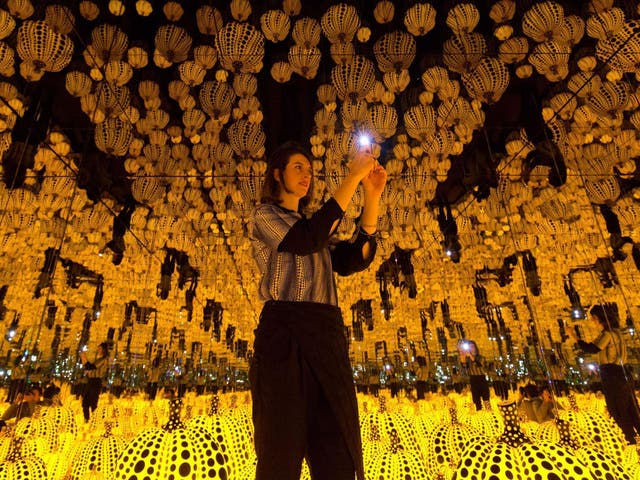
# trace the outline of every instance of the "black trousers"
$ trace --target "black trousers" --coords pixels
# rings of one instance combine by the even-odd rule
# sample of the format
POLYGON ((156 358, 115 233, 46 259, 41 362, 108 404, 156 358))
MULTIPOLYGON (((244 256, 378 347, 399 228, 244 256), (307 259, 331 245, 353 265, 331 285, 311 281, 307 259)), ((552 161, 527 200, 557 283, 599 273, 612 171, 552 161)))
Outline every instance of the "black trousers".
POLYGON ((482 410, 482 401, 489 401, 490 398, 489 385, 484 375, 472 375, 469 377, 470 381, 470 385, 472 396, 473 403, 475 404, 477 410, 482 410))
POLYGON ((379 392, 379 388, 380 388, 378 384, 370 384, 369 387, 369 393, 375 397, 378 397, 379 392))
POLYGON ((628 382, 624 374, 623 367, 617 364, 602 364, 600 367, 600 375, 602 383, 602 388, 608 411, 624 433, 626 439, 630 444, 635 444, 635 435, 640 433, 640 416, 637 401, 635 397, 632 383, 628 382))
POLYGON ((427 388, 427 382, 425 381, 419 380, 417 381, 416 382, 416 391, 417 399, 420 400, 424 399, 427 388))
POLYGON ((89 421, 90 417, 90 413, 96 410, 97 408, 99 396, 101 392, 102 383, 100 378, 88 378, 88 380, 84 391, 82 395, 82 405, 85 421, 89 421))
POLYGON ((9 383, 8 394, 6 401, 8 403, 14 403, 15 400, 18 393, 24 393, 25 387, 25 379, 11 379, 9 383))
POLYGON ((342 322, 339 310, 323 305, 300 302, 268 302, 263 310, 258 328, 255 333, 254 355, 250 370, 251 393, 253 400, 254 443, 258 459, 255 480, 299 480, 302 461, 306 457, 313 480, 354 480, 357 471, 363 472, 355 393, 342 322), (317 313, 314 309, 328 307, 330 311, 317 313))
POLYGON ((560 397, 568 395, 569 391, 569 388, 567 383, 566 380, 562 379, 552 379, 552 383, 554 392, 555 395, 560 397))
POLYGON ((149 398, 151 401, 155 400, 157 394, 158 388, 158 382, 149 382, 147 387, 147 391, 149 396, 149 398))
POLYGON ((495 394, 500 397, 504 400, 508 400, 509 390, 509 383, 503 380, 495 380, 493 383, 495 394))

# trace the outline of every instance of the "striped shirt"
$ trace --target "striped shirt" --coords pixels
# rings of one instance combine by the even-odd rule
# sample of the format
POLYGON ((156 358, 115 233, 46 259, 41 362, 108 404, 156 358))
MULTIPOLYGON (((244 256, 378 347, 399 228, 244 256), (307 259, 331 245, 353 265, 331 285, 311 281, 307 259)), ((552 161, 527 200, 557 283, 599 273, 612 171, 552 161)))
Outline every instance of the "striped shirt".
POLYGON ((476 358, 472 360, 471 356, 468 354, 464 360, 464 366, 466 370, 467 375, 472 376, 485 376, 482 360, 480 356, 476 356, 476 358))
POLYGON ((376 244, 375 238, 360 230, 353 240, 330 244, 331 229, 335 221, 342 218, 343 212, 335 199, 331 198, 308 219, 299 213, 274 204, 261 204, 255 209, 249 228, 254 257, 258 265, 261 276, 259 283, 259 299, 265 302, 271 300, 281 301, 314 302, 337 306, 337 296, 333 272, 343 275, 348 275, 366 269, 374 258, 376 244), (366 241, 370 243, 371 252, 367 260, 362 257, 362 249, 366 241))
POLYGON ((601 350, 598 353, 598 360, 599 364, 618 364, 627 362, 627 356, 626 345, 619 329, 614 329, 612 330, 604 330, 593 343, 596 346, 601 350))
POLYGON ((85 363, 84 368, 85 368, 86 376, 89 378, 104 378, 106 374, 108 365, 108 357, 97 357, 93 363, 89 362, 85 363))

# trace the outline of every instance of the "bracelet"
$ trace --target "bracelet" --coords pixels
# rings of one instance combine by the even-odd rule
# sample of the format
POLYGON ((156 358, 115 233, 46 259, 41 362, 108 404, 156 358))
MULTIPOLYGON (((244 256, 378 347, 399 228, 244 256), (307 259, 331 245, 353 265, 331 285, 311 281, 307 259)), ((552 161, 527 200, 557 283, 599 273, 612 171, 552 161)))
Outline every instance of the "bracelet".
POLYGON ((360 229, 359 229, 361 233, 362 234, 367 237, 371 238, 376 237, 378 236, 378 232, 377 230, 373 233, 369 233, 362 228, 363 226, 361 225, 360 229))

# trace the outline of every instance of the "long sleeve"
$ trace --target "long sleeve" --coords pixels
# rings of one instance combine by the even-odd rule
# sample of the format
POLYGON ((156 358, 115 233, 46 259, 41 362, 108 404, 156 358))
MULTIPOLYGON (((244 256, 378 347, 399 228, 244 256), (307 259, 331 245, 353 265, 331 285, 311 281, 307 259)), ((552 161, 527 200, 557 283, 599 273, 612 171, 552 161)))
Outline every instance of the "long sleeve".
POLYGON ((108 357, 101 357, 96 359, 94 363, 89 362, 85 363, 84 368, 88 378, 103 378, 106 374, 108 363, 108 357))
POLYGON ((343 212, 335 199, 329 199, 317 212, 308 219, 302 217, 300 213, 271 204, 260 204, 255 210, 248 228, 252 247, 252 253, 260 272, 259 296, 260 300, 304 301, 337 305, 337 299, 329 246, 329 241, 334 225, 341 220, 343 212))
POLYGON ((1 421, 5 421, 16 417, 18 412, 18 404, 13 403, 15 404, 11 404, 3 414, 1 418, 1 421))
POLYGON ((343 241, 336 244, 331 250, 332 269, 341 276, 347 276, 364 270, 370 265, 374 258, 377 246, 374 236, 365 235, 360 229, 354 241, 343 241), (370 253, 366 260, 363 256, 363 248, 367 241, 370 245, 370 253))
POLYGON ((583 340, 578 340, 577 344, 582 351, 589 354, 594 354, 599 352, 602 350, 595 344, 590 342, 586 342, 583 340))
POLYGON ((288 252, 300 255, 306 255, 317 252, 327 247, 333 224, 342 217, 343 213, 337 202, 331 197, 324 205, 309 218, 301 218, 291 225, 292 215, 276 206, 264 205, 256 209, 254 224, 254 235, 272 249, 281 252, 288 252))
POLYGON ((611 343, 612 339, 611 333, 607 331, 604 331, 591 343, 595 346, 601 351, 605 349, 611 343))

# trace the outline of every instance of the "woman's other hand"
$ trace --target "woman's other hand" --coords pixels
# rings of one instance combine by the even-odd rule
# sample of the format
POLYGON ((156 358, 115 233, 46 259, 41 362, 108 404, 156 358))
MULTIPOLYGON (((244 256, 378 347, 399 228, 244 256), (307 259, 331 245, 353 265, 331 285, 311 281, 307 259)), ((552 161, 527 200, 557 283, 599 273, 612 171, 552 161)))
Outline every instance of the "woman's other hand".
POLYGON ((382 193, 386 184, 387 178, 387 172, 381 165, 375 162, 374 166, 366 176, 362 180, 362 187, 363 185, 365 195, 372 196, 380 196, 382 193))

